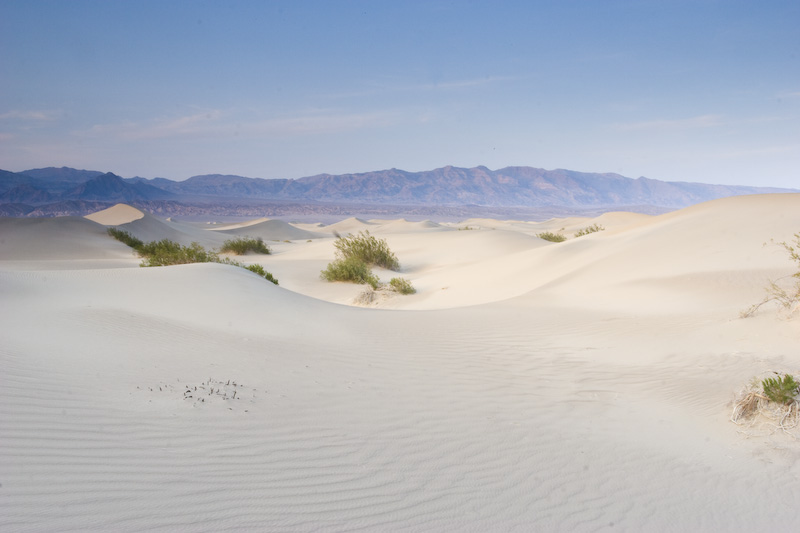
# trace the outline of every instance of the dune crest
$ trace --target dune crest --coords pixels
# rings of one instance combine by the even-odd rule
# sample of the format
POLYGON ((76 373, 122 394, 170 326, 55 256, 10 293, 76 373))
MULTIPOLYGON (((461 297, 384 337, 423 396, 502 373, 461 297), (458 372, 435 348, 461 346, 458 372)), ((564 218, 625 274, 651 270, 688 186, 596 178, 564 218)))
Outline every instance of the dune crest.
POLYGON ((133 207, 126 204, 118 204, 107 209, 87 215, 83 217, 103 225, 111 226, 115 226, 129 223, 144 217, 145 213, 133 207))

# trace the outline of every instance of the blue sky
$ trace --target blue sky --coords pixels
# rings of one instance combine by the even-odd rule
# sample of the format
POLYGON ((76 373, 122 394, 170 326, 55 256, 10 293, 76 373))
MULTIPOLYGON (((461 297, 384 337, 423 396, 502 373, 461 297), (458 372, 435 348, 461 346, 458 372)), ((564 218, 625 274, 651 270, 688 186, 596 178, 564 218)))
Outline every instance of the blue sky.
POLYGON ((665 180, 800 187, 800 3, 796 1, 679 0, 476 2, 464 1, 258 1, 70 1, 1 0, 0 11, 0 169, 13 170, 63 165, 135 176, 181 179, 203 173, 226 173, 265 178, 294 178, 326 172, 334 174, 396 168, 418 172, 447 165, 498 168, 515 165, 617 173, 665 180))

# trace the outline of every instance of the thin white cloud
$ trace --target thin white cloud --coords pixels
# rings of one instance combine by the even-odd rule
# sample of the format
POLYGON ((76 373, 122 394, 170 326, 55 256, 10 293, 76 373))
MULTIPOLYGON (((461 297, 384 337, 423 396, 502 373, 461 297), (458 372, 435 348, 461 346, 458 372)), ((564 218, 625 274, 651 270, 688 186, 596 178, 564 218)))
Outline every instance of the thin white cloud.
POLYGON ((157 119, 141 122, 130 121, 116 124, 100 124, 92 126, 88 131, 82 133, 82 135, 108 137, 115 137, 127 141, 146 140, 203 135, 213 131, 219 123, 222 113, 218 109, 175 118, 157 119))
POLYGON ((246 114, 229 111, 212 110, 174 118, 164 118, 138 122, 132 121, 114 124, 99 124, 77 134, 82 136, 112 138, 128 141, 151 140, 177 138, 192 138, 229 137, 234 135, 256 137, 263 136, 310 135, 332 133, 387 126, 409 120, 407 114, 396 111, 382 111, 362 113, 337 112, 320 110, 299 113, 293 116, 261 119, 255 117, 253 112, 246 114))
POLYGON ((613 128, 623 131, 675 131, 679 130, 707 128, 720 126, 725 123, 724 117, 720 115, 710 114, 681 119, 666 119, 636 122, 615 124, 613 128))
POLYGON ((59 111, 47 110, 13 110, 0 114, 0 120, 8 120, 31 121, 37 122, 46 121, 51 121, 56 120, 62 117, 63 113, 59 111))

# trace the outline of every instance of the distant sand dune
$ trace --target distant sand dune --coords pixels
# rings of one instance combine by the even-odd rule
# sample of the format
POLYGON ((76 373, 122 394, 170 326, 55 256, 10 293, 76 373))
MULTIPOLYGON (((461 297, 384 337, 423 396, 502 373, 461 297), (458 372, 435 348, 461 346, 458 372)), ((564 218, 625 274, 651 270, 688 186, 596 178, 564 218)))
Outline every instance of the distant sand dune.
POLYGON ((142 211, 126 204, 118 204, 110 208, 85 216, 88 219, 103 225, 111 226, 115 226, 132 222, 142 218, 146 215, 142 211))
POLYGON ((193 225, 161 219, 146 213, 142 218, 117 226, 120 229, 126 231, 145 242, 167 239, 172 240, 186 246, 196 242, 209 248, 218 248, 228 237, 218 232, 206 230, 193 225))
POLYGON ((355 217, 352 217, 336 223, 328 225, 324 229, 331 234, 337 232, 342 234, 357 233, 364 230, 374 229, 375 223, 366 221, 355 217))
POLYGON ((261 219, 252 223, 212 228, 214 231, 219 232, 229 236, 226 238, 234 238, 238 236, 255 238, 260 237, 266 241, 275 240, 297 240, 310 239, 322 237, 328 235, 318 232, 313 232, 298 228, 291 224, 280 220, 261 219))

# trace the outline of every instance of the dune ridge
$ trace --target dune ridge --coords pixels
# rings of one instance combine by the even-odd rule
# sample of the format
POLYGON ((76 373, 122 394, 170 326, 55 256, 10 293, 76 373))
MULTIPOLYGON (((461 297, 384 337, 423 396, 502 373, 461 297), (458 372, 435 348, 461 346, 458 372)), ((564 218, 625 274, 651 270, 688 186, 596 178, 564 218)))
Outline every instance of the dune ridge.
MULTIPOLYGON (((530 223, 473 219, 454 225, 351 220, 314 230, 325 236, 272 243, 273 255, 239 258, 261 264, 281 280, 278 287, 245 270, 218 263, 142 269, 122 244, 105 235, 105 226, 89 219, 0 220, 0 368, 0 530, 331 530, 754 531, 795 529, 800 501, 800 446, 782 432, 747 439, 729 419, 733 394, 753 377, 767 371, 800 371, 800 321, 767 307, 748 320, 737 314, 761 296, 766 279, 793 272, 783 250, 763 243, 788 239, 800 229, 800 194, 726 198, 656 217, 611 213, 594 218, 530 223), (319 281, 318 273, 333 256, 333 231, 366 229, 387 240, 418 294, 385 298, 368 309, 351 304, 363 287, 319 281), (607 230, 554 244, 535 237, 544 228, 572 230, 597 222, 607 230)), ((118 226, 147 237, 172 236, 214 245, 227 233, 146 215, 118 226)), ((399 274, 375 269, 382 279, 399 274)))

